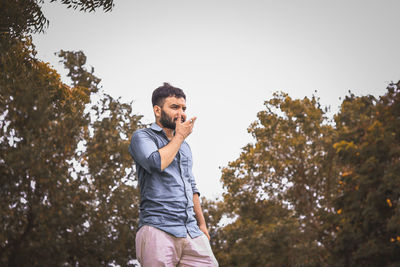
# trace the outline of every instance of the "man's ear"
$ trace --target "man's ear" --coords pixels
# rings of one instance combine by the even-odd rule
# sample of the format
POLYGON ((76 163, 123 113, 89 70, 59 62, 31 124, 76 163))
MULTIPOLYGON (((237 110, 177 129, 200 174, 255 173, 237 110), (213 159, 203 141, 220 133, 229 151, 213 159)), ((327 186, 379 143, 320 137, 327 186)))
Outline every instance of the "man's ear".
POLYGON ((161 117, 161 107, 157 105, 156 104, 153 108, 154 113, 156 117, 161 117))

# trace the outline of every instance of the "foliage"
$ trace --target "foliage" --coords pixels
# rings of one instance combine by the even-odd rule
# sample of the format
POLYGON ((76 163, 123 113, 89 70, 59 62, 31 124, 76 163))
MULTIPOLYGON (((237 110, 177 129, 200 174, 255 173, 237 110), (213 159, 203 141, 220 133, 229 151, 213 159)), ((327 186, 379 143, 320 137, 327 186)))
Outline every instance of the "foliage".
MULTIPOLYGON (((114 5, 113 0, 60 0, 61 3, 67 5, 67 8, 79 9, 80 11, 91 12, 102 7, 105 12, 111 11, 114 5)), ((51 0, 51 2, 54 2, 58 0, 56 0, 51 0)))
MULTIPOLYGON (((37 59, 35 49, 27 33, 43 32, 48 23, 41 10, 44 0, 24 0, 20 1, 0 1, 0 92, 0 123, 2 134, 0 140, 0 198, 2 204, 0 208, 1 223, 0 238, 0 265, 17 266, 77 265, 94 266, 113 264, 125 266, 135 257, 134 234, 136 230, 138 214, 138 191, 133 176, 132 161, 127 151, 129 135, 141 125, 139 116, 133 114, 131 104, 123 103, 101 92, 99 87, 100 79, 95 76, 93 67, 89 72, 85 66, 86 58, 83 52, 60 51, 58 54, 69 71, 68 75, 71 79, 71 86, 62 82, 58 73, 47 64, 37 59)), ((106 11, 111 11, 113 0, 60 0, 66 7, 90 12, 102 7, 106 11)))
POLYGON ((340 194, 336 201, 336 208, 339 214, 337 222, 337 236, 334 247, 332 265, 343 266, 358 266, 362 265, 385 266, 398 266, 400 262, 400 160, 400 83, 390 85, 386 94, 378 99, 371 96, 357 97, 353 95, 348 96, 342 103, 340 112, 335 117, 338 134, 338 140, 334 147, 339 154, 341 165, 340 194))
MULTIPOLYGON (((0 34, 8 33, 14 36, 18 36, 29 33, 43 32, 46 27, 48 26, 49 22, 44 15, 41 9, 44 2, 44 0, 2 0, 0 3, 0 34)), ((91 12, 102 7, 105 12, 111 11, 113 4, 113 0, 60 0, 61 4, 67 5, 67 8, 79 9, 81 11, 91 12)), ((52 0, 49 2, 55 2, 58 0, 52 0)))
POLYGON ((249 206, 244 207, 243 212, 233 223, 229 224, 219 231, 220 239, 218 246, 214 246, 214 251, 218 259, 221 266, 295 266, 296 262, 301 262, 305 260, 304 248, 300 242, 302 234, 297 231, 299 225, 289 210, 283 207, 277 202, 266 200, 260 200, 256 203, 253 203, 249 206))
MULTIPOLYGON (((400 83, 389 85, 386 95, 379 97, 350 95, 345 98, 333 122, 329 121, 317 98, 292 99, 285 93, 276 93, 273 98, 265 102, 265 110, 258 112, 258 119, 248 129, 256 141, 244 147, 240 157, 223 169, 221 180, 225 189, 223 201, 202 199, 204 214, 208 222, 214 253, 222 266, 400 266, 400 141, 400 83)), ((137 226, 139 195, 131 159, 127 151, 129 135, 140 126, 141 117, 132 113, 131 105, 102 93, 99 86, 100 79, 94 75, 94 69, 87 70, 84 52, 59 51, 58 55, 67 69, 71 85, 62 82, 58 73, 47 64, 37 59, 34 45, 26 34, 44 31, 49 22, 41 11, 44 0, 0 1, 0 177, 0 266, 91 266, 116 265, 127 266, 135 256, 134 232, 137 226)), ((68 8, 90 12, 103 8, 106 12, 112 9, 114 0, 59 0, 68 8)))
POLYGON ((0 3, 0 34, 8 33, 14 35, 19 35, 23 33, 43 32, 44 28, 48 25, 48 21, 45 17, 41 9, 42 0, 2 0, 0 3))
POLYGON ((131 105, 98 93, 98 84, 100 80, 84 68, 85 60, 82 53, 64 51, 61 55, 67 67, 81 70, 73 76, 73 86, 68 86, 61 81, 58 73, 47 64, 35 58, 35 52, 30 38, 15 39, 7 38, 1 40, 2 53, 0 60, 0 114, 2 135, 0 141, 0 197, 1 201, 0 258, 1 265, 16 266, 80 265, 89 266, 96 266, 114 263, 124 266, 135 257, 134 234, 138 212, 138 193, 133 177, 132 162, 127 151, 129 135, 140 126, 140 117, 132 113, 131 105), (81 64, 75 65, 69 58, 76 58, 81 64), (99 99, 99 104, 90 102, 95 96, 99 99))
MULTIPOLYGON (((238 246, 239 253, 234 253, 247 260, 253 258, 263 262, 251 262, 250 266, 291 265, 295 262, 300 265, 321 265, 327 257, 327 248, 332 235, 329 219, 332 215, 332 199, 336 191, 336 173, 333 159, 335 155, 332 146, 335 131, 328 121, 316 98, 299 100, 293 100, 287 94, 277 94, 270 100, 265 102, 266 110, 258 112, 258 120, 249 127, 249 131, 257 141, 244 147, 239 158, 223 170, 221 179, 226 190, 224 199, 229 215, 237 218, 235 222, 221 230, 229 239, 235 236, 234 240, 248 240, 247 244, 238 245, 236 242, 229 242, 220 248, 226 251, 238 246), (276 239, 279 234, 282 242, 278 244, 276 239), (260 249, 259 253, 254 254, 254 247, 260 249), (287 262, 275 262, 283 257, 287 262), (257 233, 257 239, 248 233, 257 233), (273 250, 271 244, 276 244, 273 250)), ((242 266, 239 260, 235 262, 230 261, 226 266, 242 266)))
POLYGON ((276 93, 273 98, 265 102, 266 109, 258 113, 258 120, 248 127, 256 142, 244 147, 239 158, 223 169, 221 180, 226 190, 223 203, 213 203, 212 207, 222 207, 221 211, 215 210, 218 221, 212 221, 214 235, 218 240, 212 244, 221 266, 398 266, 400 262, 400 211, 399 207, 400 193, 400 145, 400 83, 390 84, 385 95, 377 99, 372 96, 355 97, 352 93, 344 99, 339 113, 335 115, 333 123, 327 119, 323 110, 315 97, 310 99, 294 100, 284 93, 276 93), (231 217, 231 222, 223 226, 224 216, 231 217))
POLYGON ((219 224, 223 217, 225 213, 225 206, 223 202, 218 200, 210 200, 204 197, 202 197, 201 202, 203 213, 205 218, 207 218, 206 222, 207 222, 208 229, 210 236, 210 241, 212 246, 215 247, 219 247, 221 244, 222 239, 221 239, 219 230, 220 226, 219 224))
POLYGON ((64 64, 65 68, 69 70, 67 76, 71 79, 73 88, 78 86, 88 88, 91 92, 96 93, 98 90, 98 86, 101 80, 94 75, 94 68, 92 67, 90 72, 86 70, 85 64, 87 59, 83 51, 72 52, 68 51, 61 50, 57 55, 64 60, 60 60, 64 64))

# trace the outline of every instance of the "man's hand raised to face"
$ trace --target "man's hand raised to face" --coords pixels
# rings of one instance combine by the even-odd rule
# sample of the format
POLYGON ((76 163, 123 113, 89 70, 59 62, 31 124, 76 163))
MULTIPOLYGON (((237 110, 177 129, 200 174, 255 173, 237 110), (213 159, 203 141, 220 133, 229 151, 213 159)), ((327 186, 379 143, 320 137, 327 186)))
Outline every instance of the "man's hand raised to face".
POLYGON ((186 138, 186 137, 190 135, 193 129, 194 123, 197 117, 193 117, 193 118, 187 121, 183 122, 179 119, 176 121, 175 134, 175 135, 168 144, 160 149, 159 150, 160 155, 161 159, 161 170, 164 170, 172 161, 179 150, 180 147, 182 143, 186 138))
POLYGON ((183 140, 185 139, 192 133, 195 121, 196 121, 197 117, 194 117, 190 119, 184 122, 182 122, 179 118, 176 122, 175 135, 176 136, 183 138, 183 140))

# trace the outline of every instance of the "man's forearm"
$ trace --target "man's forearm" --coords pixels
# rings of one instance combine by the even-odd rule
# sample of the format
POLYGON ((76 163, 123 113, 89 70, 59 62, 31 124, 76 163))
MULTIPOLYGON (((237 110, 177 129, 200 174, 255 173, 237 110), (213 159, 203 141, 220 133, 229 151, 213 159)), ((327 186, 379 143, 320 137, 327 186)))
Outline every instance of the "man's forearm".
POLYGON ((161 161, 161 169, 162 171, 169 166, 175 157, 178 152, 181 145, 184 140, 184 138, 183 137, 179 135, 175 135, 167 145, 158 150, 160 155, 161 161))
POLYGON ((160 154, 161 162, 161 169, 162 171, 169 166, 174 159, 176 155, 179 150, 181 145, 185 139, 192 131, 196 117, 182 123, 179 119, 176 122, 175 134, 167 145, 162 148, 158 150, 160 154))
POLYGON ((201 231, 203 231, 206 236, 210 239, 209 233, 208 232, 206 223, 202 210, 200 203, 199 195, 196 193, 194 194, 193 195, 193 200, 195 216, 199 227, 201 231))
POLYGON ((193 198, 194 210, 197 221, 199 226, 204 225, 206 225, 205 219, 204 217, 200 203, 199 195, 196 192, 194 195, 193 193, 193 198))

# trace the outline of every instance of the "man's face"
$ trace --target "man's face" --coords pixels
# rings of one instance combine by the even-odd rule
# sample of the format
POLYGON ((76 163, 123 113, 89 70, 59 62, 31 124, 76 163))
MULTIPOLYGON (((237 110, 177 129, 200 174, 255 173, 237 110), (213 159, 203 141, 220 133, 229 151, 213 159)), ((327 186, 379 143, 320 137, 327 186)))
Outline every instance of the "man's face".
POLYGON ((186 102, 184 98, 177 98, 173 96, 171 97, 167 97, 164 102, 164 104, 160 111, 158 115, 160 119, 159 120, 162 126, 170 129, 175 130, 176 126, 176 122, 179 118, 182 122, 186 121, 187 117, 185 113, 186 109, 186 102))

